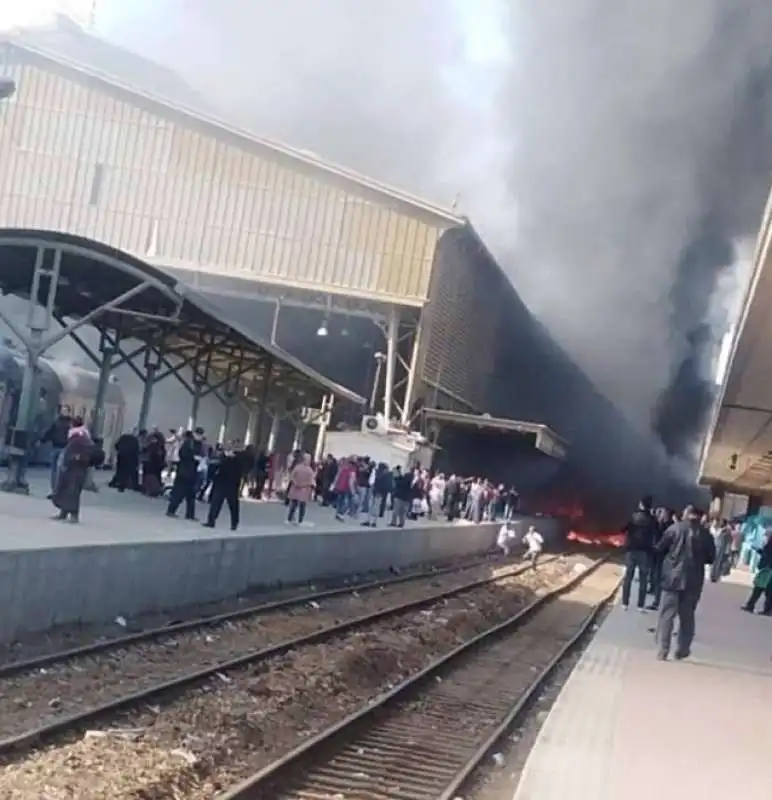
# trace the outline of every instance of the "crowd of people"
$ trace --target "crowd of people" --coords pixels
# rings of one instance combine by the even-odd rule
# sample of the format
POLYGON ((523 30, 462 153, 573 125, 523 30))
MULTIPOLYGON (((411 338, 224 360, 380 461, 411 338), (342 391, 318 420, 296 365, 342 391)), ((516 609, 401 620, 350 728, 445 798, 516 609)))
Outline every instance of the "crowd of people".
MULTIPOLYGON (((330 508, 338 521, 358 521, 365 527, 404 527, 408 519, 444 517, 449 523, 462 518, 473 523, 503 520, 496 544, 507 557, 518 539, 526 548, 526 557, 535 563, 544 546, 542 535, 531 525, 523 536, 511 519, 519 509, 518 491, 480 479, 435 473, 418 465, 406 469, 354 455, 339 459, 329 455, 316 466, 308 453, 294 451, 286 461, 236 441, 209 445, 202 427, 189 432, 136 431, 123 434, 116 443, 115 471, 109 485, 121 492, 132 489, 152 497, 168 496, 167 516, 175 517, 182 506, 186 520, 196 520, 196 502, 209 502, 204 525, 213 529, 224 506, 228 507, 232 532, 239 527, 241 498, 282 499, 287 507, 287 524, 303 525, 310 502, 330 508)), ((709 517, 690 505, 680 515, 665 508, 653 509, 651 497, 644 497, 624 528, 626 567, 622 585, 622 608, 629 609, 634 579, 638 577, 636 605, 639 612, 659 611, 656 633, 659 658, 668 659, 675 620, 679 619, 676 659, 688 658, 694 634, 695 614, 702 593, 707 566, 710 581, 717 582, 737 565, 743 541, 741 524, 709 517)), ((43 436, 52 448, 49 498, 57 509, 56 520, 79 522, 81 497, 93 470, 106 460, 100 441, 93 438, 83 420, 62 412, 43 436)), ((753 613, 763 598, 761 614, 772 617, 772 537, 768 531, 756 550, 758 561, 752 590, 743 610, 753 613)))
MULTIPOLYGON (((201 427, 191 431, 136 430, 122 434, 115 444, 115 471, 108 485, 120 492, 135 491, 151 497, 168 496, 167 516, 175 517, 182 508, 186 520, 196 520, 196 502, 209 502, 204 526, 214 527, 224 505, 228 506, 232 531, 239 527, 241 498, 282 499, 287 507, 287 524, 304 524, 309 502, 331 508, 338 521, 359 521, 363 526, 376 527, 380 524, 401 528, 411 519, 444 517, 449 523, 461 519, 475 523, 510 519, 519 507, 518 491, 480 479, 433 472, 416 465, 410 469, 376 462, 367 456, 336 457, 329 455, 316 465, 309 454, 296 450, 286 460, 237 441, 209 444, 201 427)), ((62 466, 70 462, 64 456, 73 425, 87 435, 88 431, 79 420, 77 425, 62 412, 46 435, 52 446, 51 497, 55 495, 62 466)), ((103 452, 94 462, 104 458, 103 452)))
MULTIPOLYGON (((304 524, 309 503, 331 508, 337 521, 358 521, 363 526, 376 527, 380 524, 401 528, 411 519, 444 517, 449 523, 461 519, 475 523, 510 519, 519 508, 519 495, 514 487, 495 486, 483 478, 467 478, 453 474, 449 476, 420 467, 404 468, 356 455, 340 458, 329 455, 316 465, 309 454, 297 450, 286 459, 237 441, 210 445, 201 427, 191 431, 136 430, 122 434, 115 444, 115 471, 108 485, 119 492, 136 491, 151 497, 168 497, 167 516, 175 518, 181 509, 186 520, 196 520, 196 503, 209 502, 204 526, 214 527, 224 505, 228 506, 232 531, 239 527, 241 498, 280 499, 287 505, 287 524, 304 524)), ((68 506, 76 509, 65 516, 78 520, 81 491, 90 480, 91 468, 105 459, 99 442, 93 442, 82 420, 74 420, 63 410, 43 438, 52 445, 51 499, 57 502, 59 482, 70 466, 75 446, 68 443, 72 436, 87 437, 93 452, 82 483, 75 481, 70 490, 80 487, 68 506)))
MULTIPOLYGON (((737 565, 742 544, 742 532, 740 524, 721 519, 710 520, 708 515, 689 505, 682 514, 663 508, 653 509, 651 497, 644 497, 625 527, 625 554, 626 566, 622 587, 621 604, 626 611, 630 606, 633 582, 637 573, 638 583, 636 602, 638 612, 659 611, 656 629, 657 655, 663 661, 669 657, 676 617, 679 622, 675 658, 682 659, 689 657, 695 631, 695 613, 702 595, 706 573, 712 582, 718 582, 737 565)), ((768 532, 762 546, 758 548, 759 561, 751 594, 743 609, 753 613, 760 599, 764 598, 762 614, 772 617, 772 538, 768 532)))
POLYGON ((322 505, 332 507, 339 521, 364 515, 362 525, 375 527, 379 520, 387 519, 390 526, 404 527, 406 520, 424 517, 433 520, 443 515, 449 523, 462 518, 475 523, 510 518, 519 508, 519 495, 514 487, 496 486, 483 478, 467 478, 454 474, 448 475, 415 465, 408 469, 376 461, 366 456, 353 455, 338 459, 329 454, 316 468, 314 496, 322 505))

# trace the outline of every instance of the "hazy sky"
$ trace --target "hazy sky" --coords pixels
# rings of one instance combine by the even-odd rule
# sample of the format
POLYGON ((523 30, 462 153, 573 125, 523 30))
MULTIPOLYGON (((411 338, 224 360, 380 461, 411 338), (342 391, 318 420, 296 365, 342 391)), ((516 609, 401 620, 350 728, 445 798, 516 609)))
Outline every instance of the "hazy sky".
POLYGON ((51 19, 55 13, 64 13, 81 20, 87 20, 93 5, 93 0, 0 0, 0 30, 20 26, 45 23, 51 19))

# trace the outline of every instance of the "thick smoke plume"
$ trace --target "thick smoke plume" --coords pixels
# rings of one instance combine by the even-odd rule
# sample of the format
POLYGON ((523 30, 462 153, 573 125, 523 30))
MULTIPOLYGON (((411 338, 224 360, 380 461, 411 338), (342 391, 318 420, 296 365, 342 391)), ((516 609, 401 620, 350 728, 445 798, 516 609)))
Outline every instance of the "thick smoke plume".
POLYGON ((663 1, 606 3, 585 0, 560 4, 518 4, 512 18, 518 63, 501 95, 512 123, 513 153, 508 172, 521 219, 515 248, 535 266, 530 279, 517 272, 553 328, 602 387, 641 423, 653 424, 670 451, 684 451, 710 401, 701 355, 713 346, 716 332, 727 320, 708 318, 714 286, 734 260, 732 241, 756 229, 770 178, 770 36, 772 32, 772 6, 756 0, 692 0, 675 5, 663 1))
POLYGON ((103 0, 97 22, 108 35, 180 70, 221 112, 258 130, 450 205, 455 199, 476 225, 524 297, 590 376, 643 429, 656 431, 670 453, 682 453, 691 446, 710 402, 710 357, 728 322, 713 294, 736 260, 732 242, 754 235, 770 180, 772 105, 772 5, 762 0, 617 0, 565 0, 559 3, 405 0, 374 4, 353 0, 164 0, 112 7, 103 0))

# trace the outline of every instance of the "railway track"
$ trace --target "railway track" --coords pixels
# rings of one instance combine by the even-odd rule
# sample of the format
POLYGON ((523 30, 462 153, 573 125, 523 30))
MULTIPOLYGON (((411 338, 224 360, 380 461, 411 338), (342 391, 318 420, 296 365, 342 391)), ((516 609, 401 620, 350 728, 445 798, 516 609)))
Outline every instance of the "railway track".
MULTIPOLYGON (((294 621, 295 635, 281 634, 291 628, 285 615, 276 615, 277 627, 265 637, 266 619, 258 616, 253 633, 243 627, 230 632, 219 654, 217 641, 207 643, 208 635, 190 640, 187 645, 196 658, 194 669, 180 667, 179 638, 171 638, 138 656, 129 672, 125 667, 126 651, 116 651, 109 660, 84 661, 81 656, 59 673, 37 670, 0 682, 0 728, 6 737, 0 740, 0 756, 43 743, 60 734, 94 725, 103 717, 178 695, 217 676, 225 682, 228 672, 251 666, 301 647, 320 643, 354 630, 440 602, 527 572, 529 567, 518 565, 492 571, 487 561, 473 580, 460 578, 451 570, 442 576, 432 573, 411 580, 394 580, 388 588, 375 583, 357 590, 348 589, 345 604, 324 609, 306 605, 294 621), (421 585, 419 580, 430 580, 430 586, 421 585), (448 580, 445 588, 439 585, 442 580, 448 580)), ((543 567, 562 564, 560 555, 544 559, 543 567)))
POLYGON ((33 670, 44 669, 51 665, 72 659, 96 655, 193 631, 220 626, 229 622, 236 622, 258 615, 291 608, 297 606, 366 591, 395 586, 418 580, 434 578, 497 564, 490 556, 443 565, 436 565, 421 569, 400 573, 378 580, 348 583, 342 586, 323 590, 297 593, 275 600, 267 601, 211 615, 201 616, 124 635, 98 640, 77 646, 40 654, 29 658, 0 662, 0 680, 33 670))
POLYGON ((385 689, 397 685, 436 658, 511 616, 534 596, 548 591, 589 558, 573 556, 463 591, 445 592, 445 597, 353 627, 322 642, 299 644, 284 653, 155 698, 155 703, 135 701, 124 714, 117 708, 21 738, 0 758, 0 795, 6 800, 26 800, 30 797, 77 797, 81 800, 114 800, 176 798, 208 800, 369 701, 385 689))
POLYGON ((526 710, 552 672, 592 624, 601 609, 614 596, 620 580, 620 568, 603 560, 585 573, 573 576, 562 586, 537 599, 514 616, 437 659, 425 669, 219 796, 220 800, 454 800, 499 739, 526 710))

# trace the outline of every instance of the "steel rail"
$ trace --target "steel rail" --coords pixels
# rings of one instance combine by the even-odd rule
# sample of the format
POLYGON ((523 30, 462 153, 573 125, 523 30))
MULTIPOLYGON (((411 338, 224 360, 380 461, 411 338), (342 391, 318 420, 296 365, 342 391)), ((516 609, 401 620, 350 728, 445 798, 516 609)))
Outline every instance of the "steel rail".
MULTIPOLYGON (((84 724, 94 722, 106 715, 125 710, 164 695, 175 695, 220 673, 224 673, 273 657, 280 656, 300 646, 313 645, 354 629, 394 616, 435 603, 441 600, 530 571, 532 566, 528 564, 511 567, 495 575, 465 583, 450 589, 432 593, 424 597, 352 618, 301 636, 285 640, 174 678, 63 717, 16 735, 0 740, 0 757, 19 750, 24 750, 49 740, 56 735, 81 728, 84 724)), ((560 554, 544 559, 541 564, 551 563, 559 559, 560 554)))
POLYGON ((590 611, 576 632, 545 667, 520 697, 499 724, 460 770, 438 800, 453 800, 478 769, 491 751, 502 738, 527 712, 558 668, 574 650, 608 604, 618 592, 621 579, 590 611))
POLYGON ((187 620, 132 633, 26 659, 7 662, 0 665, 0 679, 12 677, 21 673, 42 668, 74 658, 94 655, 140 643, 178 634, 201 628, 210 628, 229 622, 237 621, 269 612, 352 593, 366 591, 473 569, 494 562, 489 558, 483 558, 469 563, 433 569, 421 572, 410 572, 400 576, 349 584, 317 592, 308 592, 212 615, 187 620))
MULTIPOLYGON (((575 588, 611 559, 612 553, 598 559, 591 567, 535 600, 515 615, 438 658, 418 673, 377 697, 349 716, 316 735, 238 784, 217 796, 216 800, 264 800, 271 798, 294 796, 283 794, 281 788, 288 773, 294 772, 290 780, 296 777, 306 761, 319 763, 319 756, 358 738, 357 734, 360 729, 368 730, 368 723, 377 724, 378 716, 391 706, 416 695, 420 697, 420 688, 432 679, 439 679, 441 673, 475 650, 497 640, 504 634, 510 633, 536 617, 539 610, 559 597, 575 588)), ((457 796, 457 789, 467 781, 469 777, 499 738, 524 711, 556 668, 572 650, 593 623, 602 609, 613 597, 618 588, 619 583, 592 608, 581 623, 579 628, 519 697, 503 718, 499 717, 495 729, 455 773, 452 780, 439 796, 432 795, 433 800, 451 800, 457 796)), ((354 772, 354 777, 365 779, 369 776, 354 772)), ((436 765, 427 765, 426 772, 430 771, 436 765)), ((337 789, 331 789, 331 796, 335 796, 337 789)), ((442 731, 435 731, 438 737, 442 731)))

